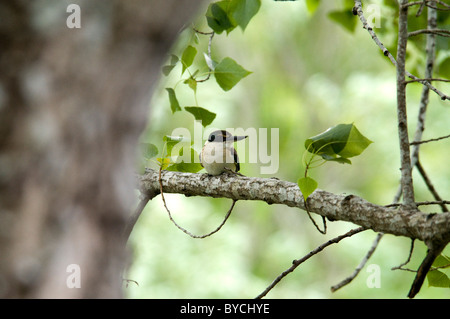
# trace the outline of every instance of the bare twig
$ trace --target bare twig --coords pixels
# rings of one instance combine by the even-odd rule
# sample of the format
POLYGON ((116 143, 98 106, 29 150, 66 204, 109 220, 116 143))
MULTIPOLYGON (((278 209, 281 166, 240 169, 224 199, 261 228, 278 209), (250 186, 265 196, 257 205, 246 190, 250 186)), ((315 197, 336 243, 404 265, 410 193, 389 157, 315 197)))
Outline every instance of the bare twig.
POLYGON ((159 172, 159 176, 160 192, 163 202, 165 208, 168 213, 169 218, 176 227, 188 235, 193 238, 200 239, 202 239, 210 236, 219 231, 226 222, 231 214, 237 200, 233 198, 232 204, 225 217, 221 224, 214 230, 209 233, 202 235, 195 235, 190 232, 178 224, 173 218, 170 211, 167 206, 164 196, 162 183, 161 174, 162 169, 160 166, 159 172))
MULTIPOLYGON (((450 32, 449 30, 441 29, 423 29, 414 31, 408 33, 408 37, 410 37, 422 34, 431 34, 440 36, 445 37, 450 37, 450 32)), ((431 9, 434 10, 436 9, 431 9)))
MULTIPOLYGON (((381 232, 377 234, 377 236, 373 242, 371 247, 364 257, 363 259, 358 266, 351 275, 336 285, 332 287, 331 288, 332 293, 338 289, 339 289, 348 284, 358 275, 360 271, 365 265, 373 254, 373 253, 379 244, 384 234, 385 233, 381 232)), ((399 203, 401 196, 401 187, 399 187, 397 192, 394 197, 393 202, 394 203, 390 205, 386 205, 386 207, 391 206, 398 206, 402 204, 399 204, 399 203)))
POLYGON ((358 275, 361 270, 365 265, 372 255, 377 247, 380 241, 384 234, 385 233, 378 233, 377 236, 368 252, 367 252, 365 256, 358 266, 351 275, 343 280, 337 284, 331 287, 331 291, 334 292, 348 284, 358 275))
POLYGON ((125 282, 126 282, 126 288, 128 288, 128 287, 131 282, 137 285, 138 287, 139 285, 139 283, 135 280, 123 278, 122 281, 125 282))
POLYGON ((438 10, 447 11, 445 10, 450 10, 450 5, 442 1, 438 0, 421 0, 423 1, 418 1, 410 2, 404 5, 405 6, 407 7, 416 5, 420 5, 422 9, 423 5, 424 6, 438 10), (434 2, 443 6, 443 8, 438 7, 431 4, 429 3, 434 2))
POLYGON ((321 230, 311 215, 309 211, 307 201, 305 201, 305 211, 306 211, 309 218, 317 230, 322 234, 326 234, 327 229, 326 218, 323 216, 322 215, 323 230, 321 230))
POLYGON ((124 241, 123 242, 125 246, 128 241, 129 237, 142 212, 149 201, 153 196, 154 198, 154 194, 144 193, 143 193, 142 197, 139 202, 134 212, 129 218, 126 224, 123 234, 124 241))
POLYGON ((435 78, 419 78, 412 80, 408 80, 404 82, 408 84, 411 83, 413 83, 418 82, 424 84, 421 82, 430 82, 434 81, 445 82, 450 82, 450 80, 449 79, 435 78))
MULTIPOLYGON (((379 39, 373 29, 368 23, 364 15, 362 8, 361 0, 354 0, 355 6, 353 12, 357 14, 363 24, 363 28, 367 30, 376 44, 381 50, 385 56, 389 58, 392 63, 397 67, 397 63, 395 59, 389 51, 383 44, 379 39)), ((445 94, 432 85, 427 81, 417 81, 426 86, 431 90, 437 94, 442 100, 450 100, 450 96, 445 94)), ((406 71, 405 75, 414 80, 418 80, 419 78, 406 71)), ((420 3, 422 2, 417 2, 420 3)))
POLYGON ((350 237, 359 232, 366 230, 364 227, 358 227, 360 228, 353 229, 346 233, 342 235, 336 237, 330 240, 319 246, 315 249, 300 259, 295 260, 292 262, 292 266, 280 274, 262 293, 258 295, 255 299, 260 299, 267 295, 268 292, 272 289, 285 277, 292 272, 301 264, 327 247, 340 241, 345 238, 350 237))
MULTIPOLYGON (((423 201, 414 203, 418 206, 429 205, 435 205, 450 204, 450 201, 446 200, 438 200, 434 201, 423 201)), ((396 207, 402 205, 399 203, 394 203, 390 204, 384 206, 386 207, 396 207)))
POLYGON ((448 138, 450 138, 450 134, 448 135, 432 139, 420 141, 414 141, 409 144, 411 145, 415 145, 427 143, 441 140, 448 138))
POLYGON ((436 200, 441 202, 443 204, 438 204, 440 205, 443 212, 448 212, 448 210, 446 206, 446 202, 442 200, 442 199, 436 190, 433 184, 429 178, 419 160, 418 162, 417 160, 416 167, 424 180, 424 181, 428 188, 431 193, 436 200))
POLYGON ((410 270, 403 267, 404 266, 410 262, 414 248, 414 246, 415 240, 413 239, 412 238, 411 243, 410 249, 407 260, 403 263, 398 266, 390 268, 392 269, 390 270, 408 270, 408 271, 410 270))
POLYGON ((406 207, 411 208, 415 207, 414 201, 414 192, 412 176, 412 172, 408 133, 407 118, 406 95, 406 89, 405 76, 406 72, 405 67, 408 29, 408 7, 403 6, 409 1, 405 0, 401 0, 399 11, 399 29, 398 34, 397 59, 397 112, 398 130, 401 164, 401 181, 403 200, 403 205, 406 207))
MULTIPOLYGON (((210 32, 204 32, 200 31, 195 28, 192 29, 196 32, 196 33, 209 36, 208 48, 208 52, 207 55, 210 60, 211 62, 212 60, 211 51, 212 41, 215 34, 215 32, 214 31, 210 32)), ((196 80, 196 82, 200 83, 209 80, 213 70, 211 68, 209 64, 210 63, 207 63, 209 71, 207 77, 204 79, 200 80, 196 80)))

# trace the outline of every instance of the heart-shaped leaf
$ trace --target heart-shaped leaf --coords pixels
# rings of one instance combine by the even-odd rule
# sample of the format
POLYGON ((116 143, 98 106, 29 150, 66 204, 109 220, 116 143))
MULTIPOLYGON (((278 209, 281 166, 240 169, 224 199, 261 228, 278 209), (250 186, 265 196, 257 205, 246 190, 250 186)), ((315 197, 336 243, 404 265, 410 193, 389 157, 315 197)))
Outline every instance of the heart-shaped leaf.
POLYGON ((305 141, 305 147, 308 152, 322 156, 323 159, 329 161, 334 161, 351 164, 350 160, 348 158, 359 155, 369 146, 372 142, 359 132, 359 130, 352 124, 339 124, 328 129, 324 132, 320 134, 310 138, 305 141))
POLYGON ((225 91, 231 90, 240 80, 250 74, 251 72, 246 70, 232 59, 226 56, 220 63, 216 65, 214 72, 215 77, 217 82, 221 88, 225 91))
POLYGON ((201 107, 185 107, 185 110, 192 114, 195 118, 197 121, 201 121, 202 126, 205 127, 212 123, 216 116, 216 114, 205 109, 201 107))
POLYGON ((309 196, 310 195, 317 189, 318 185, 318 183, 313 179, 309 177, 303 177, 298 180, 298 182, 297 182, 302 193, 305 201, 306 201, 309 196))
POLYGON ((195 47, 188 45, 183 52, 181 59, 182 65, 182 75, 188 67, 191 66, 197 53, 197 49, 195 47))

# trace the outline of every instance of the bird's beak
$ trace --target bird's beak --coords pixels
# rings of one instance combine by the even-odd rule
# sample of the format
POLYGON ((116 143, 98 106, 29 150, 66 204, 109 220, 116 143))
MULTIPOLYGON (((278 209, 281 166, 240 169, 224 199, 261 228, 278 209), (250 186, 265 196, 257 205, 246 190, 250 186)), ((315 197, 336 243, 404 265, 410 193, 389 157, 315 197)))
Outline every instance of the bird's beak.
POLYGON ((249 136, 234 136, 234 141, 237 141, 242 140, 248 137, 249 136))

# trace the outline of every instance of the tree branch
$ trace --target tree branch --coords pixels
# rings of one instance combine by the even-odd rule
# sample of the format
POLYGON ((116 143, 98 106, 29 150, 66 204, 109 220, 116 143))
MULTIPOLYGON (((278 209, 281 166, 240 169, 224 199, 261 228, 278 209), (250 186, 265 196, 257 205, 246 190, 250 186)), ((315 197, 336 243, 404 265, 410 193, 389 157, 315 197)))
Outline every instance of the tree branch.
POLYGON ((324 249, 332 244, 339 243, 342 239, 353 236, 355 234, 365 230, 364 226, 359 228, 353 229, 342 235, 336 237, 330 240, 319 246, 315 249, 303 257, 292 262, 292 266, 279 275, 262 293, 258 295, 255 299, 261 299, 274 287, 285 277, 292 272, 301 264, 324 249))
MULTIPOLYGON (((418 142, 422 140, 423 133, 425 129, 425 121, 427 108, 429 101, 429 89, 427 86, 423 86, 421 96, 417 125, 415 134, 414 138, 414 142, 418 142)), ((427 34, 426 50, 426 54, 427 58, 426 62, 425 77, 428 78, 432 78, 435 58, 436 52, 436 36, 433 34, 427 34)), ((436 10, 432 8, 428 8, 427 13, 427 29, 435 29, 437 25, 437 15, 436 10)), ((411 166, 414 167, 419 159, 419 152, 420 144, 414 144, 412 153, 411 162, 411 166)))
POLYGON ((408 295, 409 298, 414 298, 417 293, 419 292, 422 285, 425 279, 426 275, 430 269, 434 261, 439 255, 445 247, 445 245, 432 243, 429 243, 429 248, 426 255, 417 272, 414 280, 408 295))
POLYGON ((397 58, 397 112, 398 130, 401 164, 401 182, 403 198, 403 205, 411 209, 415 207, 414 200, 414 192, 412 176, 412 172, 409 143, 407 120, 406 93, 405 73, 406 57, 406 51, 408 36, 408 9, 405 5, 409 1, 403 0, 399 4, 399 28, 398 35, 397 58))
MULTIPOLYGON (((399 210, 373 204, 357 196, 351 195, 337 195, 318 189, 308 197, 308 208, 310 212, 318 214, 332 220, 348 221, 360 226, 388 234, 426 241, 431 240, 442 243, 448 243, 450 239, 450 214, 427 214, 414 209, 407 209, 399 210)), ((263 201, 269 204, 280 204, 305 210, 303 196, 296 183, 269 178, 246 177, 233 174, 224 174, 217 176, 210 176, 206 174, 185 173, 168 171, 161 171, 161 179, 165 193, 176 193, 188 196, 200 196, 216 198, 228 198, 238 200, 256 200, 263 201)), ((141 190, 148 194, 159 194, 159 181, 158 172, 148 168, 145 175, 139 176, 141 190)))

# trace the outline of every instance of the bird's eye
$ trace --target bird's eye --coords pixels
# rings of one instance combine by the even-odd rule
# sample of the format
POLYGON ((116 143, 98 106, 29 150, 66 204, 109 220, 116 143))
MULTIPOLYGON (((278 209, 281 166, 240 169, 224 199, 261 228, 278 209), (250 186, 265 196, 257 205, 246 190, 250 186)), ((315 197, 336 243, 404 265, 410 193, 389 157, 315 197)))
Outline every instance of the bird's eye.
POLYGON ((215 140, 215 135, 211 135, 209 138, 209 142, 211 142, 215 140))

